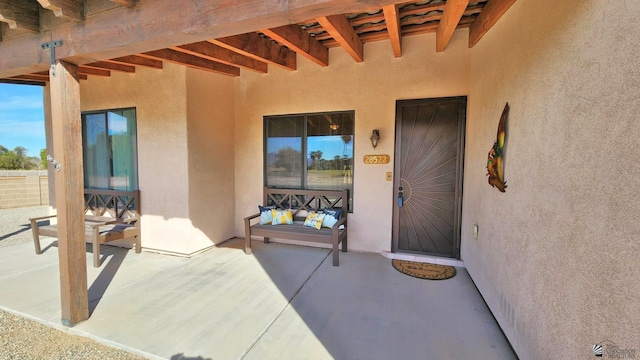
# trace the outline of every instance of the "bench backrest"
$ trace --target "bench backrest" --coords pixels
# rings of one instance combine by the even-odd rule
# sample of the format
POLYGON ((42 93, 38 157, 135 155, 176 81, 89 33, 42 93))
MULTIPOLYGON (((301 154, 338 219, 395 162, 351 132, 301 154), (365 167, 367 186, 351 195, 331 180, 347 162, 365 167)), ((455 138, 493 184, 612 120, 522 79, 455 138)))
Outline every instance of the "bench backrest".
POLYGON ((126 219, 139 216, 140 212, 139 190, 129 191, 108 190, 96 189, 84 189, 84 195, 85 215, 100 217, 109 217, 117 219, 126 219))
POLYGON ((343 208, 341 217, 345 217, 349 209, 349 190, 345 189, 341 191, 329 190, 308 190, 292 189, 264 188, 264 197, 263 202, 264 206, 274 206, 279 209, 291 209, 295 218, 301 218, 311 211, 320 212, 327 208, 343 208))

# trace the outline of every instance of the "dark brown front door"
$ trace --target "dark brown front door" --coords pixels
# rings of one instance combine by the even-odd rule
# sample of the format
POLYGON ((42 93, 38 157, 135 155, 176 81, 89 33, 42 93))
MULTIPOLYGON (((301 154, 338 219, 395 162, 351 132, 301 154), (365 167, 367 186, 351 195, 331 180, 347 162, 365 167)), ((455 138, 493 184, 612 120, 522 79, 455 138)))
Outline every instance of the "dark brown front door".
POLYGON ((393 225, 393 251, 426 254, 456 258, 460 257, 460 224, 465 119, 466 111, 466 97, 428 99, 398 101, 396 108, 396 129, 395 174, 394 181, 395 197, 393 225))

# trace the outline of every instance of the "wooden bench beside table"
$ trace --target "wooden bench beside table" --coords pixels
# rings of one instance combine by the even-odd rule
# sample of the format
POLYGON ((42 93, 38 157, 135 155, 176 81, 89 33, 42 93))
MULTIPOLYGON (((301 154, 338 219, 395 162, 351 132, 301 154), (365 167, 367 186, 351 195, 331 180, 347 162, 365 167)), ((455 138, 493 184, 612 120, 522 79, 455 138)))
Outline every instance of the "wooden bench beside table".
POLYGON ((339 266, 339 256, 338 245, 342 242, 342 251, 347 253, 347 216, 349 203, 348 190, 336 191, 318 190, 280 189, 264 188, 263 206, 273 206, 277 209, 284 210, 292 209, 294 224, 277 225, 256 223, 252 225, 251 221, 260 218, 260 212, 244 218, 245 228, 245 254, 251 254, 251 235, 264 237, 264 243, 269 243, 269 238, 286 239, 331 244, 333 253, 333 266, 339 266), (330 228, 323 227, 318 229, 303 225, 306 215, 311 211, 320 213, 327 209, 333 209, 339 207, 342 211, 337 222, 330 228))
MULTIPOLYGON (((84 189, 84 207, 85 241, 92 244, 94 259, 94 267, 100 267, 100 245, 111 241, 132 238, 135 242, 135 253, 141 253, 141 245, 139 221, 140 208, 139 191, 127 191, 84 189)), ((56 215, 30 218, 36 254, 41 254, 40 235, 58 238, 57 229, 57 224, 46 225, 42 226, 38 224, 39 221, 56 217, 56 215)))

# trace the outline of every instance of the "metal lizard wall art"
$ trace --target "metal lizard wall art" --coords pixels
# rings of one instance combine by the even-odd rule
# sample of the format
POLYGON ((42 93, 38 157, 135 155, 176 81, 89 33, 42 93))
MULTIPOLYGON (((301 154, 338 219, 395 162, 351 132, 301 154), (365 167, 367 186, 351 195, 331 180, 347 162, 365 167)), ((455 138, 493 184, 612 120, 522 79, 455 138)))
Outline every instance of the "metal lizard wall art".
POLYGON ((499 124, 497 134, 497 138, 488 154, 487 166, 488 183, 499 190, 499 191, 504 193, 507 186, 504 180, 503 161, 504 148, 506 132, 506 122, 509 110, 509 105, 507 102, 502 113, 499 124))

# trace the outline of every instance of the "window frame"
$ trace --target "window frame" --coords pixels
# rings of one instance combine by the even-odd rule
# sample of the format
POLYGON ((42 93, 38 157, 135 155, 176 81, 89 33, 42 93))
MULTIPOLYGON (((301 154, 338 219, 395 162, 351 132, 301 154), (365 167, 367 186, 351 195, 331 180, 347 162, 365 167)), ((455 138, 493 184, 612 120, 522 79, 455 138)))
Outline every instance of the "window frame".
POLYGON ((281 114, 275 115, 263 115, 263 157, 262 161, 263 169, 263 187, 276 189, 281 188, 292 188, 288 187, 268 186, 267 182, 268 174, 267 160, 268 152, 268 140, 267 127, 269 119, 303 117, 303 131, 301 149, 301 183, 301 190, 318 190, 316 189, 310 189, 308 183, 308 168, 309 164, 308 147, 308 116, 318 116, 342 114, 349 114, 353 122, 352 135, 353 149, 351 169, 351 183, 349 187, 349 197, 350 204, 349 209, 349 213, 353 213, 354 185, 355 176, 354 172, 356 152, 355 145, 355 110, 340 110, 338 111, 310 112, 306 113, 281 114))
MULTIPOLYGON (((131 157, 135 162, 134 166, 135 170, 135 187, 125 190, 117 189, 109 184, 108 188, 88 187, 88 184, 84 183, 85 188, 104 190, 129 191, 139 190, 140 186, 139 179, 139 166, 138 159, 139 161, 138 146, 138 114, 137 107, 124 107, 120 108, 114 108, 84 111, 81 112, 81 131, 83 151, 83 182, 86 175, 86 169, 84 169, 84 157, 86 149, 84 148, 86 139, 85 138, 85 133, 86 117, 90 115, 104 115, 106 128, 108 138, 109 122, 109 118, 108 113, 113 112, 134 111, 135 131, 135 135, 133 138, 132 148, 136 155, 131 157)), ((110 155, 109 161, 110 163, 110 170, 109 182, 113 176, 113 159, 110 155)), ((107 150, 110 151, 110 145, 107 150)))

